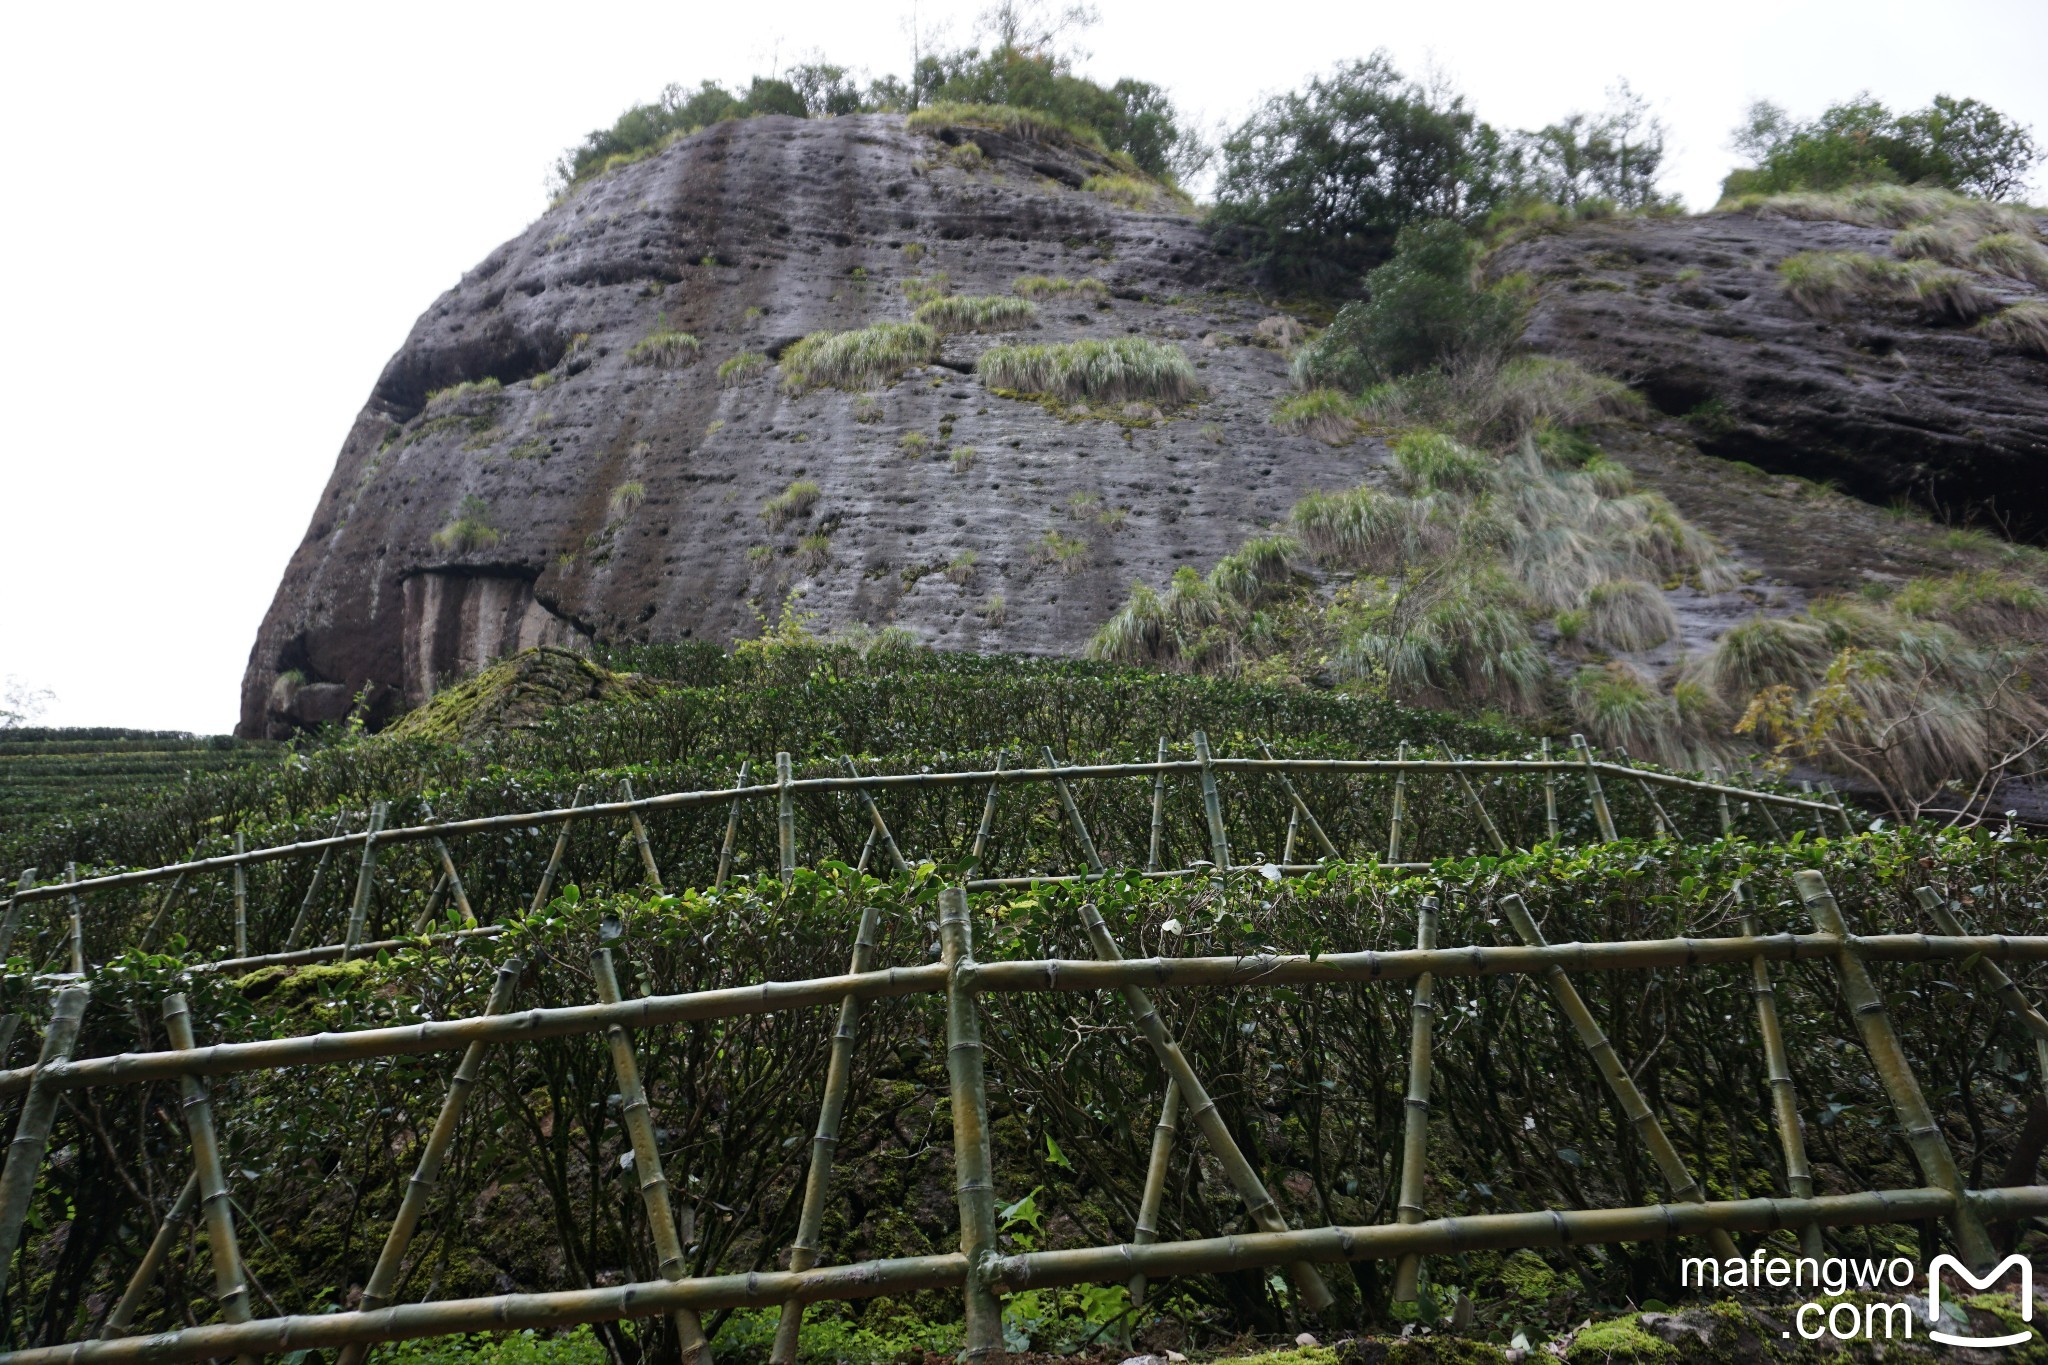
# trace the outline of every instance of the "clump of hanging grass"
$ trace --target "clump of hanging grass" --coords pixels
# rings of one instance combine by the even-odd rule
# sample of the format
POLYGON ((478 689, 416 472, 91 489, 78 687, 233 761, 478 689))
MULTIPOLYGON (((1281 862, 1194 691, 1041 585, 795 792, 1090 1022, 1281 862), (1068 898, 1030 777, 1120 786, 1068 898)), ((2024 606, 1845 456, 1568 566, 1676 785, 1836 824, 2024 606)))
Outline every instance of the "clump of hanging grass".
POLYGON ((460 554, 493 547, 502 540, 502 532, 490 524, 488 503, 482 498, 473 494, 464 497, 450 522, 432 535, 431 544, 444 553, 460 554))
POLYGON ((883 322, 853 331, 813 333, 790 346, 781 356, 784 388, 793 393, 826 386, 855 390, 881 386, 893 382, 907 369, 927 363, 937 355, 938 335, 931 327, 917 323, 883 322))
POLYGON ((814 480, 798 480, 790 483, 784 490, 765 501, 759 513, 771 530, 779 530, 789 523, 806 517, 821 499, 822 490, 814 480))
POLYGON ((643 338, 628 349, 626 356, 629 363, 659 368, 679 368, 695 362, 701 352, 701 343, 698 338, 687 332, 670 329, 659 329, 643 338))
POLYGON ((878 424, 884 420, 885 414, 883 404, 871 395, 861 395, 855 399, 852 411, 853 420, 859 424, 878 424))
POLYGON ((1355 400, 1343 392, 1328 388, 1317 388, 1283 399, 1275 406, 1268 423, 1284 430, 1311 436, 1333 446, 1343 446, 1355 439, 1361 426, 1355 400))
POLYGON ((899 436, 897 444, 900 451, 912 458, 921 458, 929 449, 931 444, 930 439, 925 433, 917 431, 908 431, 899 436))
POLYGON ((637 481, 622 482, 613 489, 609 499, 610 514, 615 520, 628 516, 644 502, 646 494, 644 483, 637 481))
POLYGON ((1892 610, 1912 619, 1938 621, 1982 638, 2048 639, 2048 592, 2033 582, 1987 570, 1969 570, 1945 576, 1917 578, 1902 586, 1889 602, 1892 610))
POLYGON ((1077 147, 1108 155, 1099 133, 1045 111, 995 104, 982 104, 934 100, 910 114, 907 123, 912 130, 934 132, 961 127, 991 128, 1025 141, 1043 145, 1077 147))
POLYGON ((502 383, 494 377, 463 382, 430 392, 425 399, 423 415, 429 418, 489 415, 502 396, 502 383))
POLYGON ((1625 651, 1638 651, 1653 648, 1675 636, 1678 629, 1677 617, 1661 590, 1639 579, 1616 579, 1596 584, 1586 592, 1582 608, 1584 615, 1584 639, 1595 647, 1625 651))
POLYGON ((979 555, 974 550, 963 550, 954 556, 945 570, 945 577, 954 584, 963 586, 972 580, 977 571, 979 555))
POLYGON ((1918 224, 1896 233, 1891 242, 1892 250, 1901 257, 1930 259, 1951 265, 1962 265, 1968 263, 1978 234, 1970 224, 1953 221, 1938 221, 1918 224))
POLYGON ((1339 649, 1335 663, 1343 676, 1382 683, 1392 696, 1428 707, 1490 706, 1511 714, 1526 715, 1540 712, 1549 669, 1529 630, 1530 603, 1521 588, 1491 566, 1453 563, 1416 576, 1395 599, 1385 617, 1352 636, 1339 649))
POLYGON ((815 575, 830 563, 830 538, 828 533, 820 531, 805 535, 799 540, 794 559, 800 572, 815 575))
POLYGON ((1012 292, 1025 299, 1037 299, 1071 297, 1096 302, 1107 302, 1110 288, 1102 280, 1091 277, 1075 278, 1038 275, 1019 276, 1012 284, 1012 292))
POLYGON ((1798 618, 1756 616, 1723 632, 1696 672, 1699 681, 1733 706, 1744 707, 1755 694, 1771 686, 1804 687, 1820 675, 1832 653, 1825 632, 1812 621, 1798 618))
POLYGON ((950 295, 931 299, 917 307, 914 317, 916 322, 932 328, 942 335, 960 333, 1013 331, 1036 319, 1037 306, 1026 299, 1009 296, 976 296, 950 295))
POLYGON ((1965 271, 1924 261, 1910 263, 1908 279, 1912 300, 1930 317, 1968 324, 1993 313, 1999 306, 1997 300, 1980 288, 1971 274, 1965 271))
POLYGON ((1293 352, 1307 337, 1309 329, 1297 319, 1287 314, 1274 314, 1260 320, 1253 330, 1256 344, 1279 350, 1284 354, 1293 352))
POLYGON ((962 445, 954 448, 950 454, 949 465, 952 473, 957 475, 964 474, 972 469, 976 461, 976 452, 972 446, 962 445))
POLYGON ((920 275, 901 280, 900 287, 906 300, 914 309, 951 294, 950 278, 948 272, 937 271, 928 276, 920 275))
POLYGON ((1688 764, 1684 722, 1674 698, 1661 692, 1651 677, 1631 664, 1619 661, 1583 669, 1571 679, 1567 692, 1574 721, 1604 747, 1625 746, 1631 755, 1679 768, 1688 764))
POLYGON ((1269 535, 1248 541, 1236 551, 1223 557, 1212 569, 1207 580, 1216 592, 1240 606, 1249 608, 1261 604, 1272 591, 1291 583, 1296 573, 1295 564, 1303 548, 1291 535, 1269 535))
POLYGON ((1296 503, 1290 517, 1296 536, 1314 559, 1326 566, 1383 573, 1395 571, 1416 552, 1420 530, 1415 510, 1409 501, 1363 486, 1337 493, 1312 492, 1296 503))
POLYGON ((2014 206, 1975 199, 1936 187, 1877 184, 1836 191, 1744 196, 1720 207, 1764 217, 1781 217, 1815 221, 1837 221, 1870 227, 1900 229, 1938 220, 1960 221, 1985 231, 2028 230, 2026 214, 2014 206))
POLYGON ((1501 477, 1495 460, 1441 432, 1419 431, 1406 434, 1393 443, 1397 476, 1406 488, 1416 492, 1482 493, 1497 487, 1501 477))
POLYGON ((1973 330, 1993 342, 2019 351, 2048 358, 2048 301, 2026 300, 2005 308, 1982 320, 1973 330))
POLYGON ((1071 576, 1085 568, 1091 547, 1087 541, 1053 528, 1043 533, 1035 553, 1038 562, 1057 569, 1064 575, 1071 576))
POLYGON ((742 351, 720 363, 716 371, 718 382, 725 387, 735 387, 769 368, 771 362, 764 353, 753 351, 742 351))
POLYGON ((1193 365, 1181 348, 1139 336, 1041 345, 997 346, 983 353, 976 366, 987 387, 1024 394, 1053 396, 1071 402, 1116 402, 1147 401, 1166 405, 1192 401, 1202 393, 1193 365))
POLYGON ((1087 177, 1082 186, 1083 191, 1097 194, 1124 208, 1135 211, 1153 211, 1188 208, 1192 205, 1185 195, 1149 177, 1130 174, 1100 174, 1087 177))
POLYGON ((1906 265, 1864 252, 1842 251, 1815 251, 1795 254, 1782 261, 1777 268, 1781 286, 1788 296, 1815 316, 1834 318, 1842 317, 1853 304, 1895 299, 1909 278, 1906 265))
POLYGON ((2031 237, 2014 232, 2002 232, 1986 236, 1976 242, 1969 254, 1968 263, 1982 270, 2026 281, 2038 288, 2048 289, 2048 250, 2031 237))

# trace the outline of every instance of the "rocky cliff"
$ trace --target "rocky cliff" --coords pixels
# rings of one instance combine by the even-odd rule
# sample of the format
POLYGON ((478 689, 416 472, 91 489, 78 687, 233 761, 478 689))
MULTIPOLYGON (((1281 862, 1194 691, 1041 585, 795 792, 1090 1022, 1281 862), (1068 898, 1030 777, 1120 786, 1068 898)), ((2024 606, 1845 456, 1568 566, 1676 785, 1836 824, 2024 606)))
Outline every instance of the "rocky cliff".
MULTIPOLYGON (((815 629, 896 626, 939 648, 1076 653, 1138 579, 1158 585, 1183 563, 1205 569, 1314 490, 1349 487, 1388 460, 1376 436, 1337 448, 1267 421, 1288 383, 1281 319, 1187 210, 1084 150, 987 128, 925 127, 878 114, 812 121, 775 117, 718 125, 584 186, 479 265, 429 310, 375 384, 259 632, 243 687, 242 733, 272 736, 341 716, 367 688, 375 721, 422 702, 442 682, 519 647, 619 640, 746 637, 786 610, 813 614, 815 629), (948 334, 927 363, 872 391, 792 390, 772 361, 804 335, 909 318, 918 298, 1009 296, 1028 275, 1065 282, 1012 331, 948 334), (974 365, 989 345, 1128 337, 1175 346, 1193 360, 1203 393, 1178 409, 1138 403, 1080 408, 988 387, 974 365), (816 489, 770 507, 794 483, 816 489)), ((1899 495, 2038 537, 2048 530, 2028 476, 2048 444, 2048 364, 1921 308, 1870 305, 1823 317, 1788 296, 1777 268, 1797 251, 1884 252, 1890 231, 1843 222, 1717 214, 1582 224, 1512 242, 1492 262, 1536 281, 1528 343, 1628 380, 1654 407, 1601 440, 1753 570, 1749 587, 1680 608, 1687 650, 1746 614, 1863 582, 1957 567, 1932 530, 1882 516, 1876 506, 1899 495), (1838 481, 1857 500, 1772 474, 1838 481)), ((2006 279, 1985 286, 2004 299, 2041 291, 2006 279)))

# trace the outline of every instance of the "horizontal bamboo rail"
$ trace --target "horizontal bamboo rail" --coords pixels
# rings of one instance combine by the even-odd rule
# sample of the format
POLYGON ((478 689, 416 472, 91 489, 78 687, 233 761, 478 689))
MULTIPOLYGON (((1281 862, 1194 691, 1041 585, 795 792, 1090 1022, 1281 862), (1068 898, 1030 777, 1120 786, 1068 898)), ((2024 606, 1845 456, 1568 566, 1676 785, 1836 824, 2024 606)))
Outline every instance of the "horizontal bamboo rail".
MULTIPOLYGON (((659 810, 721 806, 752 799, 802 794, 990 784, 1023 784, 1164 774, 1199 775, 1205 766, 1198 760, 1169 760, 1161 762, 831 777, 673 793, 624 800, 349 833, 182 862, 18 889, 12 898, 20 903, 150 883, 196 872, 227 871, 254 863, 278 861, 360 846, 371 840, 380 847, 470 834, 623 817, 659 810)), ((1448 773, 1604 773, 1707 794, 1723 794, 1745 801, 1828 814, 1836 809, 1828 802, 1746 789, 1600 761, 1520 759, 1286 759, 1210 758, 1210 772, 1299 774, 1448 773)))
MULTIPOLYGON (((1000 1292, 1088 1282, 1115 1283, 1137 1272, 1158 1277, 1277 1265, 1296 1259, 1327 1263, 1448 1254, 1513 1246, 1546 1247, 1657 1241, 1708 1230, 1764 1232, 1814 1223, 1829 1226, 1918 1221, 1952 1214, 1959 1198, 1945 1189, 1911 1188, 1805 1199, 1755 1199, 1612 1209, 1475 1215, 1409 1224, 1384 1224, 988 1257, 981 1271, 1000 1292)), ((550 1328, 660 1316, 684 1308, 701 1311, 901 1294, 918 1290, 958 1288, 968 1280, 968 1257, 953 1253, 876 1261, 797 1272, 758 1272, 580 1290, 461 1299, 354 1312, 285 1316, 244 1324, 212 1324, 142 1337, 80 1342, 0 1354, 0 1365, 173 1365, 239 1354, 283 1355, 295 1351, 468 1333, 550 1328)), ((1982 1217, 2048 1214, 2048 1186, 1967 1191, 1963 1198, 1982 1217)))
MULTIPOLYGON (((1392 982, 1421 976, 1460 977, 1545 973, 1554 967, 1576 972, 1744 964, 1758 957, 1771 961, 1833 960, 1847 946, 1867 961, 1916 962, 1939 960, 2048 961, 2048 936, 1890 934, 1863 936, 1783 933, 1756 937, 1691 938, 1518 946, 1477 946, 1340 953, 1122 959, 1048 959, 978 962, 967 972, 977 993, 1090 992, 1131 986, 1173 988, 1392 982)), ((60 1090, 455 1050, 475 1041, 512 1042, 596 1034, 614 1026, 645 1028, 865 1000, 944 992, 949 973, 942 963, 634 999, 617 1005, 565 1006, 373 1029, 211 1045, 184 1052, 125 1053, 53 1064, 43 1070, 45 1085, 60 1090)), ((24 1091, 38 1070, 32 1066, 0 1071, 0 1097, 24 1091)))

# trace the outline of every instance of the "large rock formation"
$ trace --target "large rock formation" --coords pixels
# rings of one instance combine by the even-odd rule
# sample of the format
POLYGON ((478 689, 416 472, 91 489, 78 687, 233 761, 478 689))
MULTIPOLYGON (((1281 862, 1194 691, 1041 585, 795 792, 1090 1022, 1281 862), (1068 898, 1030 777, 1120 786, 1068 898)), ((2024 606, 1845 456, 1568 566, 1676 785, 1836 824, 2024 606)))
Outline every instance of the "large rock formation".
POLYGON ((624 639, 750 636, 797 589, 816 626, 897 625, 938 647, 1076 652, 1137 576, 1158 582, 1184 561, 1205 568, 1311 488, 1352 482, 1359 455, 1271 429, 1265 418, 1287 381, 1284 357, 1254 343, 1266 309, 1191 217, 1170 205, 1135 211, 1079 186, 1104 167, 1086 153, 969 129, 985 160, 955 151, 961 132, 916 133, 897 116, 809 121, 775 117, 719 125, 584 187, 489 257, 428 311, 384 371, 357 421, 257 638, 244 684, 242 733, 275 734, 324 718, 370 687, 377 719, 424 700, 438 682, 519 647, 624 639), (937 360, 865 402, 836 389, 789 396, 770 367, 722 387, 716 369, 739 352, 775 354, 805 333, 909 317, 902 281, 942 271, 959 294, 1006 294, 1023 274, 1103 280, 1110 298, 1046 299, 1022 337, 949 336, 937 360), (986 345, 1128 335, 1180 344, 1195 358, 1208 398, 1168 419, 1143 410, 1087 421, 988 393, 970 372, 986 345), (702 343, 696 362, 674 368, 633 363, 628 350, 656 329, 686 330, 702 343), (761 505, 797 478, 823 491, 813 513, 771 533, 761 505), (486 534, 435 540, 465 502, 486 534), (1088 546, 1057 564, 1043 549, 1051 531, 1088 546), (426 407, 430 392, 488 383, 426 407), (958 446, 976 452, 963 473, 949 459, 958 446), (907 433, 926 438, 922 456, 902 448, 907 433))

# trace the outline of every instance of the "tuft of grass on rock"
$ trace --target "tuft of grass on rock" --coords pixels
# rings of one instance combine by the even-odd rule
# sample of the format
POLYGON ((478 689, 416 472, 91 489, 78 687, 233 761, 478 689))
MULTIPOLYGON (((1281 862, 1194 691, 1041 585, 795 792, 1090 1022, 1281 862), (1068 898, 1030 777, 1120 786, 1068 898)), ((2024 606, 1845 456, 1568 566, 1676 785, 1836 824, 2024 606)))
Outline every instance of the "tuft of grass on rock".
POLYGON ((2025 281, 2040 289, 2048 289, 2048 250, 2032 237, 2015 232, 2002 232, 1986 236, 1977 241, 1970 251, 1967 263, 1981 270, 2025 281))
POLYGON ((1443 492, 1474 494, 1484 492, 1496 486, 1500 477, 1497 463, 1490 457, 1440 432, 1418 431, 1404 435, 1393 444, 1397 477, 1411 491, 1420 493, 1443 492))
POLYGON ((963 550, 954 556, 945 570, 945 575, 953 584, 965 586, 976 575, 979 556, 974 550, 963 550))
POLYGON ((497 545, 502 538, 502 532, 490 524, 488 503, 479 496, 472 494, 463 498, 453 519, 431 537, 432 546, 445 553, 463 554, 497 545))
POLYGON ((1277 404, 1269 418, 1270 424, 1287 431, 1308 435, 1334 446, 1346 445, 1356 438, 1360 425, 1356 400, 1341 391, 1328 388, 1315 388, 1286 398, 1277 404))
POLYGON ((764 502, 760 514, 771 530, 779 530, 789 523, 806 517, 818 503, 822 495, 821 487, 815 481, 807 480, 792 481, 784 490, 764 502))
POLYGON ((907 369, 928 363, 938 353, 938 335, 931 327, 916 323, 882 322, 855 331, 813 333, 790 346, 781 357, 784 388, 793 393, 826 386, 857 390, 881 386, 894 381, 907 369))
POLYGON ((1180 348, 1139 336, 1041 345, 997 346, 983 353, 976 366, 987 387, 1026 394, 1052 396, 1071 402, 1147 402, 1177 404, 1194 400, 1202 391, 1193 364, 1180 348))
POLYGON ((911 458, 920 458, 929 451, 931 440, 924 432, 914 431, 907 431, 900 436, 897 443, 899 449, 911 458))
POLYGON ((1981 320, 1973 330, 1993 343, 2048 359, 2048 300, 2026 300, 2003 309, 1981 320))
POLYGON ((816 574, 830 563, 830 537, 828 533, 821 531, 805 535, 799 540, 794 558, 800 571, 806 574, 816 574))
POLYGON ((679 368, 695 362, 701 352, 701 343, 694 335, 679 330, 661 329, 649 334, 628 349, 626 356, 629 363, 660 368, 679 368))
POLYGON ((972 468, 976 460, 976 453, 973 447, 965 445, 954 447, 950 455, 950 470, 957 475, 966 473, 972 468))
POLYGON ((735 387, 769 368, 771 362, 764 353, 753 351, 742 351, 720 363, 715 374, 721 386, 735 387))
POLYGON ((1110 297, 1108 285, 1100 279, 1085 277, 1077 279, 1060 276, 1028 275, 1019 277, 1013 282, 1012 291, 1019 296, 1029 299, 1072 297, 1105 303, 1110 297))
POLYGON ((1013 331, 1033 321, 1037 313, 1037 306, 1028 300, 1010 296, 977 296, 949 295, 929 300, 916 308, 914 321, 932 328, 942 335, 963 333, 1013 331))
POLYGON ((1658 587, 1638 579, 1615 579, 1596 584, 1586 592, 1582 609, 1584 618, 1583 637, 1595 647, 1612 650, 1638 651, 1652 648, 1675 636, 1678 629, 1676 614, 1658 587))
POLYGON ((1086 567, 1090 546, 1087 541, 1052 528, 1043 534, 1035 553, 1038 562, 1057 569, 1064 575, 1073 575, 1086 567))
POLYGON ((629 515, 643 503, 646 493, 644 483, 637 481, 622 482, 612 490, 609 501, 610 514, 615 519, 621 519, 629 515))

